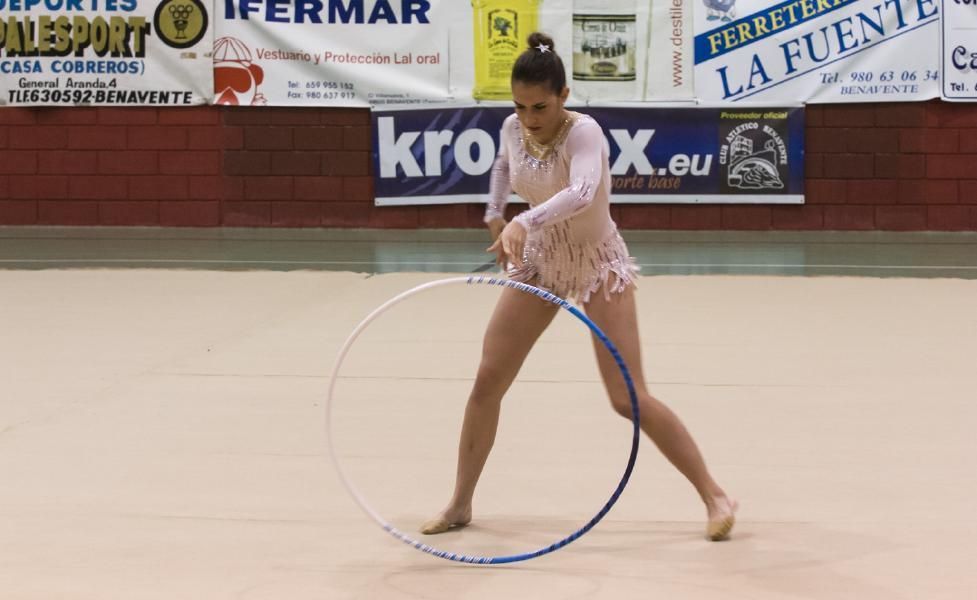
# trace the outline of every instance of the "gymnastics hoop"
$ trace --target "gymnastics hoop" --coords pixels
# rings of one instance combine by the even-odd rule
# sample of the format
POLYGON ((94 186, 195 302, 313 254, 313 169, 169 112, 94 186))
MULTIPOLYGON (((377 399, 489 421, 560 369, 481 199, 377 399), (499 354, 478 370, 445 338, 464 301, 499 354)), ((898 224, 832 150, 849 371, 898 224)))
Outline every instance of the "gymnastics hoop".
POLYGON ((446 560, 481 565, 510 563, 532 559, 555 551, 569 544, 582 536, 595 526, 609 511, 621 495, 630 477, 636 460, 640 437, 639 412, 636 392, 629 372, 622 358, 613 344, 592 320, 577 308, 558 296, 528 284, 495 277, 470 276, 438 280, 419 285, 400 294, 378 307, 359 323, 347 339, 339 352, 330 380, 326 402, 326 434, 330 456, 343 485, 354 500, 364 512, 395 538, 421 551, 446 560), (566 310, 582 321, 605 346, 614 358, 625 380, 630 397, 633 427, 631 450, 623 476, 610 497, 596 515, 581 528, 555 543, 531 552, 506 556, 486 557, 462 555, 440 550, 413 539, 387 522, 369 504, 354 486, 337 458, 332 426, 333 395, 341 366, 352 344, 371 322, 382 313, 407 298, 423 291, 437 287, 461 283, 470 285, 481 284, 508 287, 532 294, 566 310))

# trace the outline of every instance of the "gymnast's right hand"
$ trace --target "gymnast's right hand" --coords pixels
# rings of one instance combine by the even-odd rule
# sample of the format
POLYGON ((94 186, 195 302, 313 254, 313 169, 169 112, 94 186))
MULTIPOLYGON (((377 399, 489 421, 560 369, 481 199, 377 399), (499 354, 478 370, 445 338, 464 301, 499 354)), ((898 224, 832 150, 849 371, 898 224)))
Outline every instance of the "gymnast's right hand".
POLYGON ((501 253, 509 263, 517 269, 523 269, 523 257, 527 234, 525 227, 517 220, 507 223, 492 246, 489 247, 487 251, 501 253))
POLYGON ((500 235, 507 223, 504 218, 498 218, 491 221, 487 224, 493 244, 486 251, 496 253, 496 264, 502 268, 506 267, 507 258, 503 247, 499 240, 500 235))

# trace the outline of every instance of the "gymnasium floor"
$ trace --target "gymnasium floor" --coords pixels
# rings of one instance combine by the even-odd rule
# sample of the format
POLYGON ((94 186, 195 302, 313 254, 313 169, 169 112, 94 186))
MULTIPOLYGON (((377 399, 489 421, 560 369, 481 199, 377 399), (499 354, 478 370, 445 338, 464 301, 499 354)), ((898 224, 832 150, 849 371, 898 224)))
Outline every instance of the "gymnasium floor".
MULTIPOLYGON (((977 521, 974 517, 977 404, 977 234, 625 233, 643 272, 638 296, 645 369, 654 393, 676 410, 696 437, 717 479, 740 501, 739 523, 728 543, 703 541, 703 510, 690 487, 646 440, 623 499, 595 529, 565 549, 533 561, 489 569, 454 564, 420 553, 392 539, 364 515, 343 490, 326 455, 323 417, 328 375, 343 339, 368 312, 397 293, 432 279, 490 270, 482 231, 422 232, 0 228, 0 598, 7 599, 535 599, 977 599, 977 521)), ((380 513, 408 532, 443 506, 451 489, 460 416, 497 289, 454 285, 412 298, 378 319, 352 349, 336 391, 336 445, 350 475, 380 513)), ((549 544, 585 523, 612 492, 626 461, 631 427, 608 410, 585 330, 570 315, 560 315, 533 353, 505 402, 500 433, 476 497, 474 526, 424 541, 448 550, 485 555, 523 552, 549 544)))

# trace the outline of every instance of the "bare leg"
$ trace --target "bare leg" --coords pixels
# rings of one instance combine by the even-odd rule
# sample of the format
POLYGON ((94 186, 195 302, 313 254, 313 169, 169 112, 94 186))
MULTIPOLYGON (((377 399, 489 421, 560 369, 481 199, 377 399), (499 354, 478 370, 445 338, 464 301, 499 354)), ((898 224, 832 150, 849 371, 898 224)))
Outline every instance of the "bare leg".
MULTIPOLYGON (((648 393, 641 363, 639 335, 633 287, 629 287, 620 294, 612 294, 610 300, 605 299, 601 290, 593 294, 585 309, 588 315, 616 346, 631 374, 638 397, 641 428, 652 440, 663 454, 693 485, 705 504, 709 521, 707 532, 709 539, 718 540, 727 537, 734 523, 735 502, 731 501, 709 473, 702 456, 692 437, 677 416, 665 405, 648 393)), ((595 336, 594 343, 601 374, 613 407, 621 416, 631 420, 630 399, 626 384, 614 359, 595 336)))
POLYGON ((465 413, 459 447, 455 491, 448 505, 439 515, 422 525, 420 529, 423 534, 441 533, 451 528, 467 524, 472 518, 472 499, 476 485, 495 439, 502 397, 511 385, 530 350, 556 314, 559 307, 524 292, 505 287, 488 326, 484 340, 481 360, 465 413))

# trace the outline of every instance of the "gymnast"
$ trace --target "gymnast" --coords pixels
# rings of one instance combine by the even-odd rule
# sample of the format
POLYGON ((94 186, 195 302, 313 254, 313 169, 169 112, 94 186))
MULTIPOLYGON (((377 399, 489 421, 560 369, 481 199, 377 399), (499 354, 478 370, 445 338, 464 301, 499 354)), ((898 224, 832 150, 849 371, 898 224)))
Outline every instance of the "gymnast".
MULTIPOLYGON (((494 242, 489 248, 511 280, 527 283, 580 303, 588 316, 613 341, 631 372, 638 397, 640 426, 666 458, 689 480, 704 503, 707 515, 706 538, 715 541, 727 538, 734 525, 737 505, 712 477, 691 435, 673 412, 648 392, 642 371, 634 289, 637 268, 609 213, 611 182, 608 159, 609 149, 601 128, 593 118, 563 108, 569 94, 564 67, 549 36, 536 32, 529 36, 527 49, 517 58, 510 77, 515 112, 503 122, 499 152, 493 167, 485 221, 494 242), (527 201, 531 207, 507 223, 503 213, 511 190, 527 201)), ((515 378, 528 353, 559 310, 555 304, 511 288, 504 288, 485 333, 481 360, 466 408, 460 439, 455 488, 447 507, 419 528, 423 534, 438 534, 471 522, 473 493, 496 436, 502 398, 515 378)), ((612 407, 621 416, 632 419, 629 391, 612 356, 593 338, 597 362, 612 407)))

